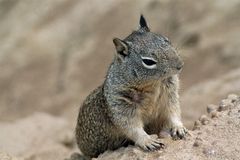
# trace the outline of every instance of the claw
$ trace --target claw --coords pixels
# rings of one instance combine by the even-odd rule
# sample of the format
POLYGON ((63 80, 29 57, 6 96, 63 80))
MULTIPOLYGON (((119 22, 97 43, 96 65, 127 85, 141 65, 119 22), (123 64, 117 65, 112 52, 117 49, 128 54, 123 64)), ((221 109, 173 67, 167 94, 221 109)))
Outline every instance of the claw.
POLYGON ((175 127, 171 129, 171 136, 172 136, 174 140, 181 139, 183 139, 187 133, 187 129, 185 127, 181 126, 179 127, 175 127))
POLYGON ((152 144, 152 145, 155 149, 156 150, 160 149, 162 147, 158 144, 154 144, 156 143, 152 144))
POLYGON ((144 138, 140 141, 138 143, 139 146, 143 149, 147 151, 153 151, 161 149, 159 148, 164 148, 163 146, 165 145, 159 141, 161 140, 157 138, 159 137, 155 136, 155 137, 151 135, 152 136, 148 136, 148 138, 144 138))
POLYGON ((147 150, 150 151, 151 151, 151 148, 148 146, 146 146, 147 150))

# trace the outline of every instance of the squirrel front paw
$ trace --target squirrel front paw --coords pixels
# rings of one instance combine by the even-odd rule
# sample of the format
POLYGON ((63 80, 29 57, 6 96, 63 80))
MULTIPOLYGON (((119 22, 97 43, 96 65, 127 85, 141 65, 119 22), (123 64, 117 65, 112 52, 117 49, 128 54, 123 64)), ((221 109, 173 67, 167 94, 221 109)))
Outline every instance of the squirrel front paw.
POLYGON ((170 131, 171 135, 174 140, 181 139, 183 139, 186 135, 188 131, 187 130, 183 125, 179 125, 181 126, 175 126, 170 129, 170 131))
POLYGON ((136 145, 137 145, 141 148, 146 151, 154 151, 165 147, 165 146, 158 137, 157 135, 148 135, 140 138, 138 139, 140 140, 136 141, 136 145))

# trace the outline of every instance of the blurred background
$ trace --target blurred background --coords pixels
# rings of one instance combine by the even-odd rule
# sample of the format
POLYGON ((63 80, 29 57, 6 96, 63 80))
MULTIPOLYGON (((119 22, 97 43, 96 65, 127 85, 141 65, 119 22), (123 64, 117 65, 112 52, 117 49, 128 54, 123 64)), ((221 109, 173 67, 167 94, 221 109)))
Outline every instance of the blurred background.
MULTIPOLYGON (((103 82, 108 67, 114 55, 115 50, 112 41, 113 37, 124 38, 138 27, 139 15, 143 13, 152 31, 167 36, 171 41, 185 61, 185 65, 180 77, 181 81, 181 88, 180 92, 183 121, 188 128, 192 127, 193 121, 205 112, 207 104, 215 104, 229 93, 240 94, 240 0, 203 0, 199 1, 185 0, 102 0, 57 0, 53 1, 47 0, 0 0, 0 133, 0 141, 5 142, 0 144, 0 149, 5 150, 13 154, 38 160, 40 153, 36 157, 36 152, 28 149, 37 144, 36 139, 41 143, 48 137, 41 134, 56 134, 53 127, 59 127, 64 133, 67 129, 71 133, 66 135, 61 142, 71 137, 76 123, 77 113, 81 103, 90 92, 103 82), (40 134, 29 142, 29 135, 23 131, 27 128, 34 134, 40 134), (20 136, 14 140, 26 145, 16 147, 16 144, 9 145, 16 135, 20 136), (14 132, 19 125, 23 127, 17 131, 23 130, 20 135, 14 132), (30 129, 39 123, 40 128, 30 129), (24 142, 19 141, 24 137, 28 137, 24 142), (59 122, 64 123, 63 127, 58 126, 59 122), (45 126, 46 132, 40 132, 45 126), (39 136, 44 138, 39 140, 39 136)), ((46 156, 45 150, 41 152, 45 157, 58 154, 58 146, 55 153, 49 148, 46 156)), ((65 155, 71 152, 73 148, 69 148, 61 152, 65 155)))

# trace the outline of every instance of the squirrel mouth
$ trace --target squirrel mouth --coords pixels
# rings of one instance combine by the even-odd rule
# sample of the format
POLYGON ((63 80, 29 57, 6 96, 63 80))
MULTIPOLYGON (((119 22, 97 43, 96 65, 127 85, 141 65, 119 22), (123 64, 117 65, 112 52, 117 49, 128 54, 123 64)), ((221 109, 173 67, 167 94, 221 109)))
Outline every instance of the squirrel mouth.
POLYGON ((180 70, 175 70, 170 73, 167 73, 163 75, 160 79, 163 80, 169 79, 171 77, 175 75, 177 75, 182 71, 180 70))

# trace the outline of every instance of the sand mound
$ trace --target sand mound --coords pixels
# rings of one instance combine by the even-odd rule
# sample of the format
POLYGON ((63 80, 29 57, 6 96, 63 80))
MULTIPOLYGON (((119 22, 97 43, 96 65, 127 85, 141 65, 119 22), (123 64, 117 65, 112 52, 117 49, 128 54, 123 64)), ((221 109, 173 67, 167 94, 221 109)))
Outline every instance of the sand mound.
POLYGON ((15 158, 11 158, 8 154, 16 156, 26 160, 41 160, 39 159, 50 160, 61 159, 69 153, 71 148, 71 144, 73 141, 73 131, 69 130, 67 122, 64 119, 58 118, 45 113, 35 113, 33 115, 15 122, 11 123, 10 122, 0 123, 0 160, 15 160, 15 158))
MULTIPOLYGON (((185 140, 173 141, 167 134, 163 141, 168 148, 159 151, 151 152, 144 152, 139 148, 135 146, 130 146, 125 148, 121 148, 115 151, 107 151, 98 157, 99 160, 127 160, 131 159, 135 160, 156 159, 202 159, 215 159, 219 160, 232 159, 240 159, 240 146, 239 148, 240 141, 239 137, 240 129, 240 97, 232 94, 220 101, 219 106, 215 105, 208 105, 207 109, 208 115, 203 115, 195 122, 193 130, 190 130, 188 135, 185 140)), ((12 123, 10 122, 0 123, 0 160, 58 160, 68 156, 72 153, 77 151, 73 139, 73 133, 66 121, 61 118, 54 117, 45 113, 36 113, 36 114, 12 123), (15 158, 16 155, 19 158, 15 158)))
POLYGON ((116 151, 110 151, 106 152, 101 155, 96 159, 103 160, 127 160, 131 159, 136 160, 146 160, 159 159, 157 160, 172 159, 178 160, 187 159, 195 160, 214 159, 218 160, 235 159, 240 159, 240 146, 239 148, 240 141, 239 137, 240 129, 240 98, 234 95, 229 95, 228 98, 221 101, 219 107, 212 105, 208 105, 208 110, 209 114, 201 116, 198 121, 195 122, 194 130, 189 132, 189 134, 185 140, 174 141, 169 138, 162 139, 167 146, 167 148, 163 150, 150 153, 144 152, 140 149, 136 147, 132 146, 125 148, 121 148, 116 151))

